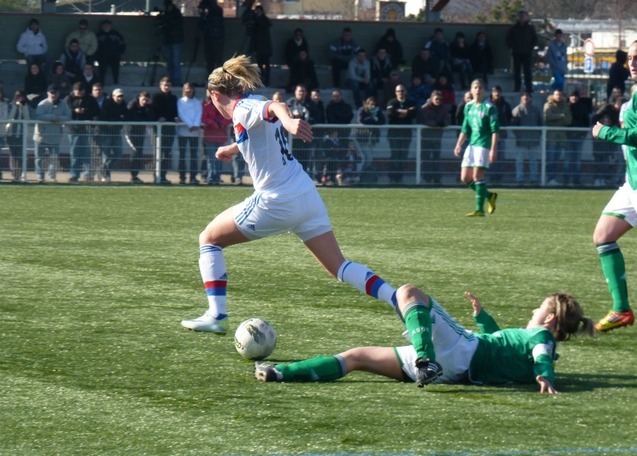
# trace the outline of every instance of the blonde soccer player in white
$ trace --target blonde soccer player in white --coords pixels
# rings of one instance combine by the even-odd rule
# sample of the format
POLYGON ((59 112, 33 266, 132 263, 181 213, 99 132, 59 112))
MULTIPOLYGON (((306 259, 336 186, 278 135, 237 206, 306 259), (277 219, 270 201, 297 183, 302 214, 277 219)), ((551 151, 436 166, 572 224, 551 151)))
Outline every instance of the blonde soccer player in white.
POLYGON ((228 324, 226 299, 227 273, 223 250, 229 246, 286 232, 295 233, 330 275, 357 288, 370 296, 386 301, 396 310, 395 290, 365 266, 345 259, 334 236, 326 208, 313 182, 295 158, 289 148, 288 133, 306 142, 314 140, 311 126, 302 119, 293 119, 285 103, 271 101, 250 93, 262 85, 257 65, 252 63, 248 57, 243 55, 234 57, 212 72, 208 79, 208 93, 215 106, 225 118, 233 120, 235 143, 217 149, 216 158, 229 162, 235 154, 241 153, 247 165, 255 191, 249 198, 217 215, 199 235, 200 251, 199 266, 208 300, 208 310, 199 318, 181 321, 187 329, 225 334, 228 324))

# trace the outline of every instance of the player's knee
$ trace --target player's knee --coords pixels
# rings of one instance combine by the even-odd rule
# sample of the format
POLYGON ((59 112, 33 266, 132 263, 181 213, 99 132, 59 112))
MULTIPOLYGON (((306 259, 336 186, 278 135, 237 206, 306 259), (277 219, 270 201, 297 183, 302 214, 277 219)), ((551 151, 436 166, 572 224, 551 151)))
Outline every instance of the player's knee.
POLYGON ((414 301, 419 301, 423 303, 428 306, 429 302, 428 296, 421 290, 415 286, 411 284, 405 284, 398 288, 396 292, 396 298, 399 308, 401 311, 405 306, 414 301))

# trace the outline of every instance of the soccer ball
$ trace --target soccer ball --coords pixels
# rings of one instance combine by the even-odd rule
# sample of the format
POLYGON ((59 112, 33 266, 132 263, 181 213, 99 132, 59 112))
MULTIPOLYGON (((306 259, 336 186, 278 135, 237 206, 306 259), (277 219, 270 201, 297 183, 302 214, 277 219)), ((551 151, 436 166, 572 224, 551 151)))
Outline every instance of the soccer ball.
POLYGON ((257 318, 252 318, 242 322, 238 327, 235 333, 235 345, 236 349, 243 357, 254 360, 260 360, 265 358, 271 354, 274 350, 276 345, 276 334, 274 329, 267 321, 257 318))

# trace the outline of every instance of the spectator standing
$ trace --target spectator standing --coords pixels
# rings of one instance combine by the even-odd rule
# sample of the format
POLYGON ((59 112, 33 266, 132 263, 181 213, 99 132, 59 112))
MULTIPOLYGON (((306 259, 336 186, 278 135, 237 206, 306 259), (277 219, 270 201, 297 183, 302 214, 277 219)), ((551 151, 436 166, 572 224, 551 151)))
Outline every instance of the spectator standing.
POLYGON ((84 86, 82 82, 76 82, 73 86, 73 90, 66 100, 69 106, 71 112, 72 120, 87 122, 82 124, 74 124, 70 126, 70 158, 71 158, 69 182, 74 183, 78 182, 82 172, 86 181, 91 180, 91 176, 92 172, 90 168, 91 149, 90 145, 91 127, 88 123, 98 119, 100 114, 100 109, 95 98, 86 94, 84 86))
POLYGON ((48 50, 48 45, 46 37, 40 29, 39 21, 33 17, 29 22, 29 26, 20 36, 16 47, 18 52, 24 56, 28 65, 35 63, 44 71, 47 63, 47 59, 46 54, 48 50))
POLYGON ((209 185, 219 185, 221 182, 222 161, 216 158, 215 155, 218 148, 229 143, 229 127, 232 123, 231 119, 226 119, 218 110, 210 98, 204 102, 202 114, 203 138, 204 151, 206 159, 206 183, 209 185))
POLYGON ((563 92, 559 90, 555 90, 548 97, 543 109, 545 126, 550 127, 563 127, 558 129, 554 129, 547 132, 546 159, 546 163, 547 185, 553 186, 560 184, 556 179, 558 172, 560 159, 564 156, 567 144, 567 135, 564 127, 570 126, 572 121, 572 117, 569 103, 565 100, 563 92))
POLYGON ((287 88, 288 91, 293 91, 296 86, 300 85, 304 85, 308 90, 312 90, 318 88, 318 78, 316 73, 314 61, 309 56, 308 52, 304 50, 301 50, 293 61, 289 64, 289 80, 287 88))
POLYGON ((524 9, 519 9, 517 16, 517 21, 508 31, 506 37, 506 45, 511 49, 513 62, 514 82, 514 89, 517 93, 521 90, 522 78, 522 71, 524 74, 524 81, 526 93, 533 93, 532 72, 532 64, 533 50, 537 43, 537 34, 535 28, 529 21, 528 12, 524 9))
POLYGON ((103 84, 100 82, 94 84, 92 90, 91 94, 95 99, 98 104, 99 108, 102 109, 104 102, 108 97, 108 94, 104 92, 103 84))
MULTIPOLYGON (((311 114, 310 110, 307 87, 300 85, 296 85, 294 95, 285 102, 289 109, 292 118, 299 119, 309 122, 311 114)), ((311 144, 306 143, 299 139, 293 137, 292 143, 294 154, 296 158, 308 174, 312 175, 312 169, 311 144)))
POLYGON ((505 168, 506 152, 505 143, 508 136, 508 131, 501 128, 510 126, 512 122, 512 110, 510 105, 502 95, 502 88, 498 85, 492 87, 490 101, 495 107, 497 111, 500 128, 498 139, 497 151, 498 155, 498 160, 493 164, 491 172, 491 179, 494 183, 502 181, 506 172, 505 168))
POLYGON ((450 78, 445 74, 440 74, 432 86, 432 89, 440 91, 442 94, 443 104, 449 108, 451 112, 455 112, 456 106, 455 89, 452 83, 450 78))
MULTIPOLYGON (((384 113, 378 106, 376 99, 374 97, 370 97, 365 100, 363 105, 357 112, 357 123, 363 125, 378 126, 386 124, 386 119, 384 113)), ((376 128, 358 128, 356 134, 357 140, 368 149, 372 147, 378 143, 380 139, 380 129, 376 128)))
POLYGON ((241 22, 245 30, 243 41, 241 48, 243 53, 248 55, 254 53, 253 44, 253 37, 256 18, 256 14, 254 10, 255 0, 244 0, 241 5, 243 11, 241 14, 241 22))
POLYGON ((437 61, 439 65, 438 74, 444 74, 448 77, 451 77, 451 57, 450 48, 444 37, 444 32, 442 28, 436 28, 433 34, 425 44, 425 47, 430 50, 431 54, 437 61))
POLYGON ((136 98, 129 103, 127 107, 127 112, 128 120, 132 123, 125 127, 125 138, 131 150, 130 169, 131 179, 130 184, 140 184, 144 183, 139 176, 142 166, 143 155, 145 139, 147 135, 147 127, 149 123, 154 121, 154 115, 153 108, 151 104, 151 96, 149 92, 144 90, 139 93, 136 98))
POLYGON ((86 61, 85 56, 80 47, 79 43, 76 39, 72 39, 61 55, 59 61, 63 64, 65 73, 73 83, 77 81, 81 74, 86 61))
MULTIPOLYGON (((159 92, 153 95, 152 103, 156 122, 167 123, 179 122, 177 107, 177 98, 172 92, 172 82, 169 77, 165 76, 159 81, 159 92)), ((161 144, 161 159, 160 164, 161 168, 158 184, 172 184, 166 177, 171 163, 170 157, 175 137, 175 125, 162 125, 158 131, 161 144)))
POLYGON ((474 76, 474 78, 479 78, 485 81, 485 84, 488 84, 488 76, 493 74, 493 55, 491 47, 487 40, 486 35, 483 31, 478 31, 476 36, 470 47, 470 60, 474 76))
POLYGON ((38 105, 47 95, 47 78, 40 66, 36 63, 31 63, 29 66, 29 71, 25 77, 24 82, 24 88, 29 105, 33 113, 38 105))
MULTIPOLYGON (((354 117, 354 111, 351 105, 343 99, 342 92, 338 89, 334 89, 332 92, 330 101, 326 104, 326 123, 331 124, 349 125, 354 117)), ((339 140, 349 136, 349 131, 345 128, 338 128, 338 134, 339 140)))
POLYGON ((394 65, 386 49, 381 47, 377 49, 375 54, 371 61, 371 80, 374 96, 380 91, 382 92, 389 78, 390 73, 395 69, 394 65))
POLYGON ((36 125, 34 130, 35 152, 35 167, 38 183, 44 183, 45 179, 44 174, 44 163, 45 155, 49 154, 48 176, 53 182, 57 182, 57 176, 59 153, 59 149, 61 140, 63 123, 71 119, 71 112, 66 102, 62 101, 59 97, 57 89, 54 85, 47 88, 47 97, 38 104, 35 114, 35 119, 39 121, 36 125))
MULTIPOLYGON (((93 153, 91 157, 90 174, 86 177, 89 181, 93 180, 98 172, 97 167, 97 163, 101 163, 103 138, 100 134, 99 127, 93 128, 92 145, 93 153)), ((104 90, 102 82, 98 82, 93 85, 91 95, 95 100, 101 112, 103 106, 105 101, 110 96, 104 90)))
POLYGON ((568 61, 566 41, 563 33, 561 29, 555 29, 554 38, 548 45, 546 53, 546 58, 551 70, 553 78, 551 89, 555 90, 556 89, 564 91, 565 81, 565 76, 568 70, 568 61))
POLYGON ((419 54, 415 56, 412 62, 412 77, 417 76, 421 77, 423 81, 434 80, 438 77, 439 73, 440 64, 428 48, 424 47, 419 52, 419 54))
POLYGON ((589 135, 588 128, 591 124, 592 104, 592 100, 587 97, 581 97, 579 91, 573 90, 569 96, 569 106, 571 113, 571 127, 586 129, 582 131, 567 131, 567 137, 568 141, 564 156, 563 171, 563 175, 564 185, 572 184, 577 186, 581 183, 580 179, 581 175, 581 157, 583 152, 584 142, 589 135))
MULTIPOLYGON (((405 166, 409 151, 409 147, 412 136, 412 129, 402 128, 390 128, 388 131, 388 137, 391 153, 390 173, 389 177, 391 183, 396 184, 402 183, 405 166)), ((407 98, 407 90, 404 85, 400 84, 395 88, 395 97, 388 102, 387 107, 388 125, 408 125, 412 124, 417 114, 417 107, 415 103, 407 98)))
POLYGON ((128 112, 123 91, 117 87, 112 93, 110 98, 105 99, 99 115, 99 121, 118 123, 115 125, 100 125, 99 131, 102 138, 101 149, 102 157, 101 168, 102 182, 111 183, 111 172, 117 162, 122 156, 122 136, 123 122, 128 121, 128 112))
POLYGON ((471 58, 470 47, 466 41, 466 38, 463 32, 457 32, 453 41, 450 45, 450 51, 451 67, 452 71, 458 75, 458 85, 462 90, 466 90, 469 86, 473 73, 471 62, 471 58))
POLYGON ((622 94, 625 93, 626 89, 625 81, 630 77, 630 72, 626 65, 627 57, 627 53, 621 49, 616 51, 615 56, 615 62, 612 63, 610 67, 606 90, 607 99, 611 99, 612 90, 618 87, 622 94))
POLYGON ((332 42, 329 46, 329 55, 332 71, 332 78, 333 86, 337 88, 341 88, 341 72, 347 70, 350 60, 352 60, 360 48, 356 42, 352 39, 352 29, 346 26, 342 31, 340 38, 332 42))
POLYGON ((300 27, 294 30, 292 37, 291 37, 286 41, 284 51, 284 56, 286 65, 291 69, 293 63, 299 56, 299 52, 304 51, 309 57, 309 47, 307 39, 305 38, 303 30, 300 27))
MULTIPOLYGON (((6 139, 7 130, 6 128, 7 122, 9 118, 9 114, 11 105, 11 101, 10 101, 5 97, 4 90, 0 84, 0 157, 1 155, 1 147, 7 146, 6 139)), ((0 163, 0 181, 3 177, 2 173, 3 169, 0 163)))
POLYGON ((23 162, 23 138, 26 125, 17 121, 23 120, 25 121, 30 120, 30 111, 28 106, 25 92, 22 90, 17 90, 14 96, 10 107, 6 129, 7 138, 6 139, 10 154, 10 169, 13 183, 22 182, 23 162))
MULTIPOLYGON (((612 184, 612 163, 615 157, 619 155, 621 150, 620 145, 605 141, 593 141, 593 148, 594 170, 594 185, 597 187, 605 187, 612 184)), ((600 124, 609 127, 621 127, 620 121, 619 110, 615 107, 614 103, 607 103, 592 116, 592 125, 600 124)))
POLYGON ((371 66, 370 62, 367 58, 365 50, 361 48, 357 52, 355 57, 351 59, 348 65, 348 78, 347 82, 349 87, 351 88, 356 108, 358 109, 362 104, 362 99, 373 95, 374 91, 371 80, 371 66))
POLYGON ((86 62, 94 63, 95 57, 98 47, 98 42, 96 34, 92 31, 88 29, 88 21, 85 19, 81 19, 78 24, 78 29, 67 35, 64 46, 69 47, 70 43, 74 39, 78 41, 80 47, 85 57, 86 62))
POLYGON ((463 125, 464 117, 464 111, 466 106, 473 98, 471 91, 466 91, 463 96, 463 102, 459 105, 455 111, 454 120, 456 125, 463 125))
POLYGON ((200 18, 199 23, 199 28, 203 43, 207 74, 209 74, 216 68, 222 65, 223 61, 223 53, 225 42, 225 27, 223 10, 218 4, 218 0, 202 0, 199 5, 200 18))
POLYGON ((425 183, 432 183, 436 185, 440 185, 442 176, 440 162, 442 136, 445 128, 451 124, 451 115, 448 108, 443 103, 442 92, 434 90, 426 104, 422 105, 417 115, 417 120, 418 124, 428 127, 421 131, 421 168, 422 178, 425 183))
POLYGON ((183 17, 178 7, 174 4, 172 0, 164 0, 164 11, 160 14, 164 56, 167 63, 167 67, 168 75, 174 85, 182 86, 181 69, 181 49, 184 39, 183 17))
POLYGON ((394 67, 398 67, 405 64, 403 49, 401 42, 397 39, 395 29, 391 28, 388 28, 384 35, 379 40, 376 46, 376 52, 380 49, 385 49, 394 67))
POLYGON ((100 29, 97 34, 98 48, 96 55, 96 59, 99 66, 100 81, 104 84, 106 80, 106 73, 110 67, 114 84, 119 84, 119 74, 121 58, 126 49, 126 43, 123 35, 114 29, 111 21, 107 19, 100 21, 100 29))
POLYGON ((270 30, 272 22, 266 14, 262 5, 257 5, 254 10, 255 12, 255 19, 252 48, 256 57, 256 62, 261 71, 262 82, 266 86, 270 86, 270 59, 272 55, 272 42, 270 30))
POLYGON ((309 122, 311 125, 322 124, 326 124, 326 111, 325 106, 321 98, 321 92, 317 89, 313 89, 310 93, 310 100, 307 106, 310 112, 309 122))
POLYGON ((182 92, 182 96, 177 102, 177 107, 179 122, 186 124, 178 126, 178 141, 180 154, 179 163, 179 184, 186 184, 186 175, 189 171, 189 184, 194 185, 199 184, 197 177, 199 169, 199 143, 202 113, 202 102, 195 97, 195 87, 188 82, 183 85, 182 92), (187 149, 189 149, 190 155, 190 163, 188 167, 186 157, 187 149))
POLYGON ((86 93, 89 94, 92 92, 92 88, 94 84, 101 81, 99 77, 95 72, 93 64, 87 62, 84 66, 81 74, 78 79, 78 81, 83 83, 86 93))
POLYGON ((51 73, 48 75, 47 82, 48 85, 55 85, 58 89, 59 94, 58 96, 63 99, 67 97, 71 92, 73 84, 71 78, 67 75, 65 71, 64 66, 60 61, 57 61, 53 64, 51 73))
MULTIPOLYGON (((538 130, 514 130, 514 134, 516 139, 517 152, 516 159, 516 175, 515 180, 518 185, 525 184, 524 169, 524 161, 528 160, 529 177, 531 186, 539 183, 539 169, 538 165, 540 156, 539 148, 540 144, 540 135, 538 130)), ((524 127, 538 127, 542 125, 542 114, 539 109, 532 104, 532 96, 526 92, 520 93, 520 102, 512 111, 512 125, 524 127)))

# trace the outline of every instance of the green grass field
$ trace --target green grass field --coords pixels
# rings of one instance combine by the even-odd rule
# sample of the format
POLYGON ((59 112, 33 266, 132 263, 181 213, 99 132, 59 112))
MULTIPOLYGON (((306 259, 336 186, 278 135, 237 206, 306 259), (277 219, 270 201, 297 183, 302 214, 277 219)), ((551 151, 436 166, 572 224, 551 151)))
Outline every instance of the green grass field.
MULTIPOLYGON (((231 329, 225 337, 181 329, 180 320, 198 316, 207 307, 198 269, 198 233, 215 214, 250 194, 247 188, 0 187, 0 332, 1 336, 0 455, 106 455, 311 454, 563 455, 637 453, 635 422, 637 398, 637 329, 623 329, 592 339, 579 339, 560 344, 557 368, 559 396, 540 395, 536 386, 483 387, 464 385, 432 385, 423 389, 363 373, 325 384, 263 384, 253 378, 252 363, 236 354, 231 334, 241 320, 255 316, 269 320, 278 332, 278 347, 270 359, 282 362, 338 352, 357 345, 403 345, 400 322, 388 306, 328 277, 294 236, 285 235, 226 249, 231 329)), ((463 217, 474 205, 469 190, 361 189, 322 189, 336 234, 346 257, 366 264, 395 286, 410 281, 432 294, 462 323, 473 330, 470 304, 462 297, 465 290, 473 291, 503 327, 525 325, 531 311, 550 291, 565 290, 576 294, 590 317, 598 320, 611 306, 591 237, 596 220, 612 191, 501 190, 497 213, 479 220, 463 217)), ((637 237, 632 232, 622 240, 632 292, 635 288, 637 237)))

